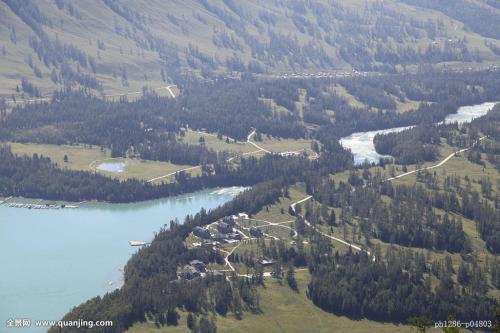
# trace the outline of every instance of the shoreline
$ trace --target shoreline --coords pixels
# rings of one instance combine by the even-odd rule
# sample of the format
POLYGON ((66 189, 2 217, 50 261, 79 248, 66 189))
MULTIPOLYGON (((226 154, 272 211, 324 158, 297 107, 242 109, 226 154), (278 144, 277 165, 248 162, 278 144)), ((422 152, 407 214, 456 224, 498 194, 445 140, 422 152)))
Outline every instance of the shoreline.
POLYGON ((84 208, 100 208, 112 206, 115 207, 122 207, 125 205, 139 205, 160 203, 167 200, 174 199, 177 201, 184 200, 190 200, 195 193, 206 192, 211 195, 225 195, 238 194, 246 190, 251 187, 239 186, 232 186, 228 187, 220 187, 206 188, 191 192, 182 193, 155 199, 118 203, 104 201, 90 200, 86 200, 78 202, 58 200, 52 200, 36 198, 16 197, 17 196, 4 197, 0 197, 0 207, 3 206, 9 208, 41 210, 58 210, 84 208))

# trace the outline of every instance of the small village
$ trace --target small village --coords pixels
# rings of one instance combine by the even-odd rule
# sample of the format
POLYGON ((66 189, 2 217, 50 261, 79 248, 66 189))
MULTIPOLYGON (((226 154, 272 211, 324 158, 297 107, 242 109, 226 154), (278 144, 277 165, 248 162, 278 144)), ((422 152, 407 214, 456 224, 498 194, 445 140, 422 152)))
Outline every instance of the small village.
MULTIPOLYGON (((241 245, 246 244, 251 247, 253 242, 260 240, 281 240, 278 237, 265 233, 263 229, 273 225, 271 222, 255 220, 250 218, 247 213, 240 213, 237 215, 227 216, 204 227, 195 227, 186 241, 189 248, 206 248, 224 254, 225 265, 207 264, 200 260, 196 259, 191 261, 186 265, 178 270, 178 279, 190 280, 196 278, 209 276, 213 278, 227 278, 233 274, 240 276, 250 277, 250 274, 239 274, 233 263, 230 260, 235 251, 241 245)), ((272 276, 273 272, 268 268, 276 264, 274 260, 261 256, 258 261, 264 269, 263 276, 272 276)), ((292 234, 297 234, 292 229, 292 234)), ((296 244, 292 240, 291 244, 296 244)))

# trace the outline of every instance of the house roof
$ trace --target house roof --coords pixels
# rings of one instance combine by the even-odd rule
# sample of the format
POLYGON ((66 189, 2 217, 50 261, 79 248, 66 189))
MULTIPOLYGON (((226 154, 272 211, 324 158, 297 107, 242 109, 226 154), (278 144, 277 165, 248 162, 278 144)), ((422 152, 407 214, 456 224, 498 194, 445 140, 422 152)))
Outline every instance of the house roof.
POLYGON ((183 268, 180 272, 183 274, 199 274, 198 270, 194 267, 190 265, 187 265, 183 267, 183 268))

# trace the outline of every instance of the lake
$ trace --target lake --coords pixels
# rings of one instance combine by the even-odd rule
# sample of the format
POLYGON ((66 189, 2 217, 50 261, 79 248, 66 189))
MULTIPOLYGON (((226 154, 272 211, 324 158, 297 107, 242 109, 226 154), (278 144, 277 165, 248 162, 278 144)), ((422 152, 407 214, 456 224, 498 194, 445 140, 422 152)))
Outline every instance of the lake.
POLYGON ((117 162, 119 163, 103 163, 97 166, 96 169, 101 171, 114 172, 119 172, 117 173, 123 172, 126 165, 122 162, 117 162))
MULTIPOLYGON (((399 132, 405 129, 411 128, 413 126, 408 126, 406 127, 397 127, 388 129, 354 133, 349 136, 345 137, 340 140, 341 144, 345 147, 351 149, 354 156, 354 160, 355 164, 361 164, 366 160, 373 162, 378 163, 379 159, 385 157, 391 157, 378 154, 375 149, 373 142, 374 137, 378 134, 385 134, 393 132, 399 132)), ((493 108, 496 102, 489 102, 476 105, 460 107, 456 113, 447 115, 445 118, 444 123, 451 123, 456 122, 460 123, 469 122, 473 119, 484 115, 493 108)))
MULTIPOLYGON (((182 221, 187 214, 194 214, 202 208, 209 209, 214 208, 230 200, 244 188, 235 188, 206 190, 175 197, 138 203, 124 204, 87 203, 76 209, 58 209, 34 210, 8 207, 0 204, 0 262, 3 266, 0 288, 0 332, 9 318, 28 318, 32 320, 58 320, 73 307, 95 296, 104 294, 122 285, 122 268, 133 253, 137 251, 137 247, 130 247, 128 240, 141 240, 150 241, 158 230, 171 220, 177 218, 182 221)), ((47 329, 15 329, 16 332, 43 332, 47 329)))

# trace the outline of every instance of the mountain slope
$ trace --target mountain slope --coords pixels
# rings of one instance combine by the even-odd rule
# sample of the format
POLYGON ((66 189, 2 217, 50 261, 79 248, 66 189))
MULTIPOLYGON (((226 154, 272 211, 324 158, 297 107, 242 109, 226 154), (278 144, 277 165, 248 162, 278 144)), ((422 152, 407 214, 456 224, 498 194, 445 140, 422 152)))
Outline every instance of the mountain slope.
POLYGON ((177 75, 193 72, 207 76, 215 73, 246 72, 275 74, 283 72, 311 72, 353 68, 370 71, 392 71, 421 63, 498 63, 500 56, 500 43, 497 28, 500 9, 488 0, 461 0, 452 6, 438 5, 431 1, 397 0, 375 1, 303 0, 243 1, 227 0, 145 1, 89 0, 77 2, 65 0, 16 1, 2 0, 0 6, 0 94, 11 97, 13 93, 19 97, 23 90, 30 95, 46 94, 55 88, 70 84, 83 86, 107 93, 138 91, 144 86, 160 86, 175 79, 177 75), (30 81, 21 86, 22 77, 30 81))

